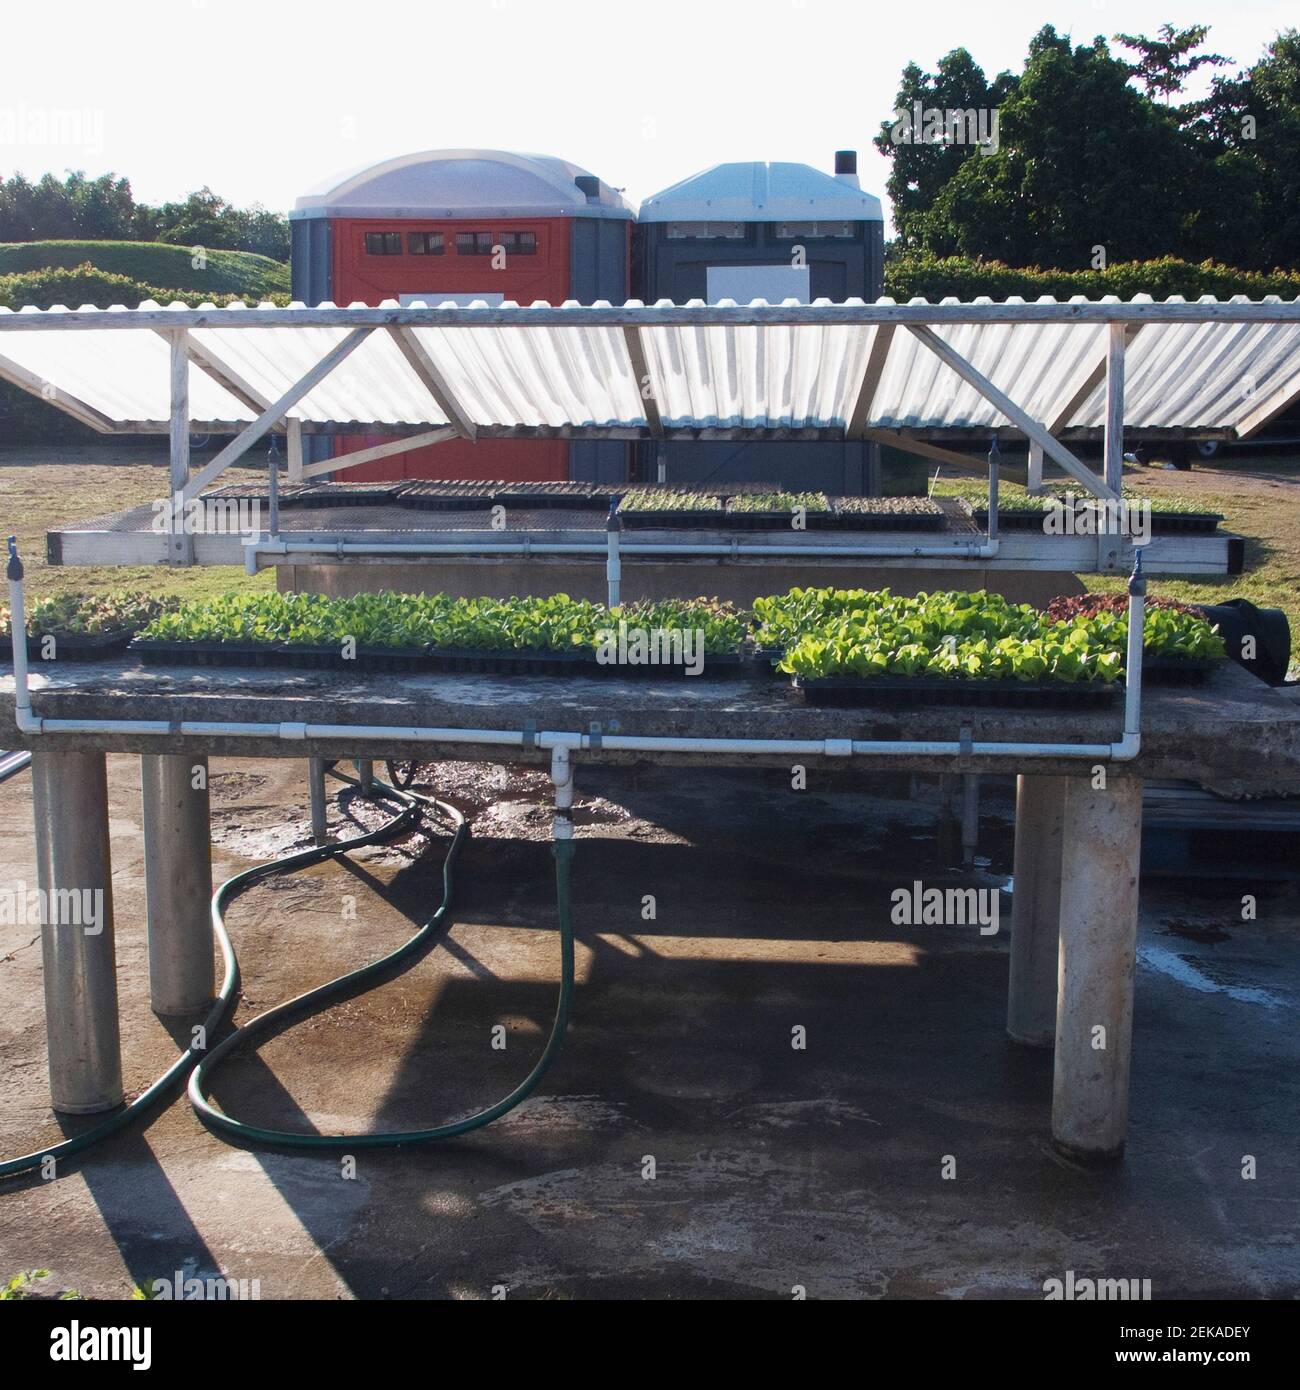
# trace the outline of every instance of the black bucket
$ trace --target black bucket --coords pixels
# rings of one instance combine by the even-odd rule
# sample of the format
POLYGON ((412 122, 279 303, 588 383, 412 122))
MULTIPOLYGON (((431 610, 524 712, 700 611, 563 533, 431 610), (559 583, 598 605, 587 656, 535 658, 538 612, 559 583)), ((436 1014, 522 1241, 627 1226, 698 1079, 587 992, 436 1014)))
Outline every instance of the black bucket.
POLYGON ((1285 681, 1291 654, 1291 635, 1288 621, 1283 611, 1275 608, 1259 608, 1245 598, 1233 598, 1221 604, 1196 606, 1209 623, 1216 626, 1224 640, 1228 656, 1260 679, 1271 685, 1280 685, 1285 681), (1253 638, 1255 657, 1246 660, 1242 655, 1245 638, 1253 638))

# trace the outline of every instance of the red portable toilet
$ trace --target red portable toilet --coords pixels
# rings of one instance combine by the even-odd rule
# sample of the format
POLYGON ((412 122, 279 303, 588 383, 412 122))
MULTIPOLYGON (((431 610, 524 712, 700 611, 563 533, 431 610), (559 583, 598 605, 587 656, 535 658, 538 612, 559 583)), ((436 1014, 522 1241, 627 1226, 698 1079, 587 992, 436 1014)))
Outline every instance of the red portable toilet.
MULTIPOLYGON (((309 304, 424 300, 501 303, 624 301, 628 297, 632 211, 617 191, 576 165, 554 157, 489 150, 441 150, 401 156, 334 179, 297 200, 291 219, 293 298, 309 304)), ((610 479, 626 477, 627 447, 616 441, 485 440, 475 443, 455 441, 392 456, 335 476, 361 480, 465 477, 516 480, 610 479)), ((383 436, 351 436, 334 441, 332 452, 353 452, 381 443, 383 436)), ((314 445, 318 458, 332 451, 323 439, 314 445)))

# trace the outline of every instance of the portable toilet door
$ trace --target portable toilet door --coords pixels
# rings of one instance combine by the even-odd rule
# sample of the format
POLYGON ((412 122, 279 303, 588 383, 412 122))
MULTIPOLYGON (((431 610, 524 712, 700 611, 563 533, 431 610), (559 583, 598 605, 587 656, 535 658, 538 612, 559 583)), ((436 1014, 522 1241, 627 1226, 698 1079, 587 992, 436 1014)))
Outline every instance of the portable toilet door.
MULTIPOLYGON (((578 166, 550 157, 489 150, 445 150, 402 156, 337 179, 299 199, 291 217, 293 296, 308 303, 455 302, 519 303, 609 300, 620 303, 628 297, 632 212, 617 192, 578 166)), ((481 439, 475 443, 455 441, 400 453, 335 475, 346 479, 451 478, 553 480, 606 474, 627 477, 628 446, 612 441, 481 439)), ((384 441, 383 434, 316 442, 313 457, 358 451, 384 441)))
MULTIPOLYGON (((834 176, 797 163, 728 163, 714 166, 646 199, 639 210, 634 257, 634 293, 646 302, 732 299, 744 305, 755 299, 842 302, 854 296, 873 301, 883 293, 883 220, 880 200, 860 189, 854 151, 839 151, 834 176)), ((879 447, 856 443, 671 443, 639 447, 638 476, 685 486, 723 485, 735 481, 769 482, 783 488, 853 494, 879 490, 879 447)))

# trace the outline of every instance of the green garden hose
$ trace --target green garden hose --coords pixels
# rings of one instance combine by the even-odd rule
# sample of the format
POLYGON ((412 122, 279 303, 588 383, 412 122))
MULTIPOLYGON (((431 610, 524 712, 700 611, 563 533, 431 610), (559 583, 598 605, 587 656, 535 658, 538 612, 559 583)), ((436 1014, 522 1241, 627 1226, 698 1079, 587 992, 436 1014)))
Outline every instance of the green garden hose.
MULTIPOLYGON (((200 1042, 179 1055, 169 1068, 129 1105, 80 1134, 35 1152, 0 1162, 0 1177, 16 1175, 37 1168, 50 1158, 59 1161, 82 1152, 116 1134, 149 1111, 174 1088, 195 1065, 203 1053, 200 1042)), ((384 840, 407 826, 418 815, 418 806, 402 797, 406 803, 402 813, 377 830, 349 840, 306 851, 271 863, 256 866, 235 878, 251 882, 277 871, 308 866, 333 855, 384 840)), ((201 1028, 202 1042, 218 1030, 229 1012, 239 984, 239 969, 226 929, 214 910, 214 932, 224 960, 225 975, 216 999, 201 1028)))
MULTIPOLYGON (((204 1123, 211 1129, 244 1145, 257 1144, 331 1152, 419 1144, 458 1136, 486 1125, 518 1105, 534 1091, 559 1051, 567 1026, 574 979, 574 950, 569 891, 569 868, 573 846, 569 840, 555 842, 557 907, 561 950, 561 981, 555 1017, 543 1051, 528 1075, 505 1098, 464 1118, 425 1129, 336 1135, 325 1135, 267 1129, 242 1122, 224 1113, 210 1100, 211 1076, 224 1058, 257 1037, 279 1031, 291 1021, 311 1016, 341 999, 354 996, 400 963, 421 952, 441 927, 450 908, 453 866, 468 831, 463 816, 452 806, 386 787, 396 798, 434 806, 451 818, 456 830, 443 867, 443 897, 435 913, 408 941, 386 956, 270 1009, 235 1031, 203 1057, 190 1076, 188 1098, 204 1123)), ((227 940, 222 913, 227 903, 253 881, 251 869, 225 882, 213 897, 213 921, 220 938, 227 940)), ((291 871, 289 860, 263 867, 263 874, 291 871)), ((336 771, 333 775, 354 785, 356 780, 336 771)))
MULTIPOLYGON (((362 990, 364 985, 420 951, 441 926, 450 907, 453 865, 469 829, 455 807, 376 783, 404 806, 402 812, 374 831, 258 865, 234 875, 219 887, 212 899, 212 928, 223 959, 224 977, 214 1003, 202 1025, 200 1040, 180 1055, 142 1094, 115 1114, 70 1139, 0 1163, 0 1177, 13 1176, 72 1157, 117 1134, 149 1112, 191 1072, 189 1098, 200 1116, 211 1129, 242 1142, 317 1149, 393 1146, 451 1137, 485 1125, 519 1104, 535 1089, 562 1046, 572 997, 574 958, 569 889, 570 841, 555 844, 557 905, 561 945, 561 985, 555 1020, 542 1055, 523 1082, 499 1102, 464 1119, 423 1131, 340 1136, 324 1136, 259 1129, 227 1116, 208 1099, 208 1079, 217 1062, 251 1039, 362 990), (391 838, 406 829, 418 816, 422 804, 437 807, 451 820, 455 830, 443 868, 443 897, 433 917, 402 946, 380 960, 308 992, 255 1018, 208 1052, 205 1040, 218 1031, 231 1011, 240 981, 238 962, 223 918, 229 902, 254 884, 275 875, 292 872, 391 838)), ((356 785, 356 780, 334 771, 337 779, 356 785)))

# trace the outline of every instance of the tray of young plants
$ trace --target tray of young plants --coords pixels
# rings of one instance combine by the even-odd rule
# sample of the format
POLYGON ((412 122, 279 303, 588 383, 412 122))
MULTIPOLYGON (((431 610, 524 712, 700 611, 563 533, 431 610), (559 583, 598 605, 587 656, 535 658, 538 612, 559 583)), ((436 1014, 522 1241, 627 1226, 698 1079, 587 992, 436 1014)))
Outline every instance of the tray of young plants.
POLYGON ((776 669, 789 676, 802 698, 813 704, 949 703, 1082 709, 1109 705, 1119 691, 1123 657, 1112 632, 1095 641, 1086 621, 1071 626, 1050 624, 1038 610, 983 591, 922 593, 911 599, 883 591, 797 590, 788 595, 755 603, 758 642, 785 633, 788 646, 776 669))
MULTIPOLYGON (((1002 484, 999 495, 999 527, 1042 530, 1045 515, 1051 508, 1065 505, 1068 493, 1076 516, 1097 505, 1105 507, 1104 501, 1086 495, 1082 484, 1053 483, 1041 494, 1033 496, 1013 485, 1002 484)), ((1126 504, 1150 503, 1151 534, 1206 534, 1214 532, 1223 518, 1222 514, 1205 511, 1196 503, 1188 499, 1172 496, 1145 495, 1126 490, 1121 494, 1126 504)), ((978 525, 987 526, 988 516, 987 487, 977 483, 961 488, 957 494, 978 525)))
POLYGON ((409 483, 399 496, 399 505, 416 509, 441 511, 464 510, 486 510, 491 507, 497 490, 506 485, 499 480, 418 480, 409 483))
MULTIPOLYGON (((259 480, 227 484, 201 493, 198 498, 204 502, 213 501, 242 500, 269 502, 269 484, 265 477, 259 480)), ((293 484, 280 481, 277 489, 280 506, 301 506, 300 499, 312 490, 312 484, 293 484)))
MULTIPOLYGON (((1184 684, 1202 681, 1226 658, 1225 644, 1216 627, 1212 626, 1197 607, 1148 593, 1145 606, 1143 680, 1164 684, 1184 684)), ((1045 616, 1057 623, 1088 621, 1097 634, 1109 629, 1113 639, 1126 647, 1128 598, 1125 594, 1089 594, 1074 596, 1061 596, 1050 601, 1045 616)))
POLYGON ((818 492, 796 493, 773 491, 732 495, 727 498, 725 512, 726 526, 731 529, 795 529, 796 516, 802 524, 798 529, 830 529, 837 524, 826 494, 818 492))
POLYGON ((293 497, 293 506, 316 508, 357 505, 377 505, 394 502, 410 484, 410 480, 400 479, 385 481, 322 482, 306 486, 293 497))
POLYGON ((627 605, 611 609, 560 594, 544 598, 470 599, 382 592, 338 600, 311 594, 266 594, 229 596, 188 604, 177 612, 160 615, 130 647, 147 663, 286 666, 341 670, 490 672, 500 674, 725 675, 741 670, 746 621, 731 605, 708 599, 627 605))
POLYGON ((498 505, 526 510, 563 509, 590 510, 607 510, 617 495, 614 490, 583 481, 421 480, 407 484, 398 498, 401 505, 426 510, 485 510, 498 505))
MULTIPOLYGON (((160 614, 177 608, 181 601, 175 597, 158 597, 138 592, 118 591, 95 595, 66 594, 36 602, 27 615, 27 647, 30 660, 99 660, 123 654, 134 635, 160 614)), ((13 658, 11 616, 7 606, 0 608, 0 626, 4 627, 0 642, 0 657, 13 658)))
POLYGON ((568 480, 564 481, 514 481, 499 485, 494 497, 494 504, 533 510, 546 509, 608 509, 617 496, 616 492, 607 487, 601 487, 589 482, 568 480))
POLYGON ((638 488, 624 493, 619 505, 618 515, 623 525, 629 528, 718 528, 723 525, 724 511, 722 496, 708 492, 682 491, 665 488, 638 488))
POLYGON ((818 515, 816 524, 821 527, 831 526, 843 530, 940 530, 946 525, 946 519, 941 508, 929 498, 909 496, 873 497, 852 496, 832 498, 832 514, 828 519, 818 515))

